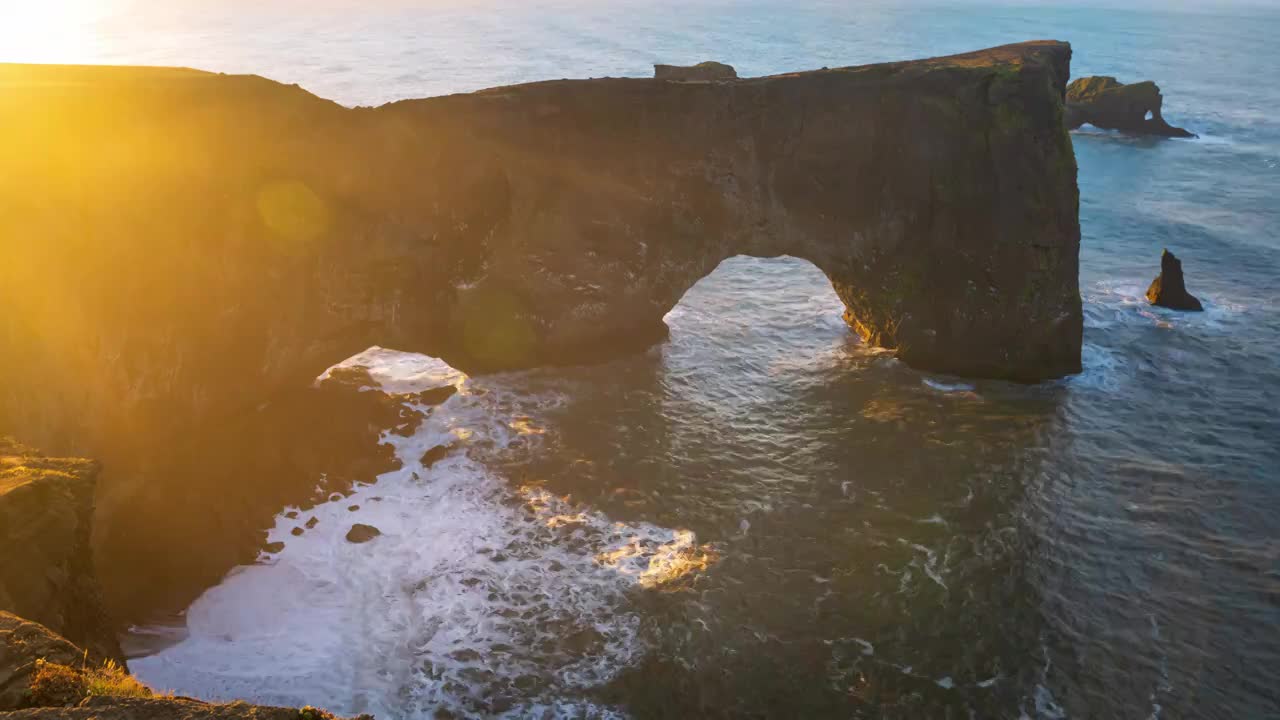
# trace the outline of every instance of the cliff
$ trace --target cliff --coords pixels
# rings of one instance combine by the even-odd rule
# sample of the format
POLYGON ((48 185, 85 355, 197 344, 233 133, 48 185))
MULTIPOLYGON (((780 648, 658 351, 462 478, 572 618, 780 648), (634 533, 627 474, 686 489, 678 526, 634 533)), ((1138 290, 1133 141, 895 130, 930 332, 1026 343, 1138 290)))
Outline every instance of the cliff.
POLYGON ((93 658, 125 662, 113 629, 104 611, 90 547, 94 491, 100 468, 88 460, 47 458, 10 440, 0 440, 0 609, 39 622, 88 649, 93 658))
POLYGON ((306 386, 328 365, 375 343, 437 354, 470 371, 591 360, 647 346, 665 336, 663 317, 692 285, 731 255, 791 255, 808 259, 828 275, 855 332, 917 368, 1033 382, 1080 370, 1079 226, 1075 160, 1062 115, 1071 51, 1065 43, 1042 41, 943 58, 713 82, 617 79, 551 81, 353 110, 270 80, 181 69, 0 65, 0 340, 0 429, 54 451, 99 457, 111 470, 99 491, 98 538, 109 588, 127 588, 133 529, 176 516, 200 529, 214 520, 175 513, 165 500, 183 493, 183 460, 195 439, 248 415, 284 389, 306 386))

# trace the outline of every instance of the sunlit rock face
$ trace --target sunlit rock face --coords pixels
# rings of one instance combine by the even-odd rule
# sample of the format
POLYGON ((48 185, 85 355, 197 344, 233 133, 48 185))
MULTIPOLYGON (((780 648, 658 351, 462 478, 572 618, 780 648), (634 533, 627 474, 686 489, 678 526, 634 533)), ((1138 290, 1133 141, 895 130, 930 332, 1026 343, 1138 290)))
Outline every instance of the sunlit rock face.
POLYGON ((161 471, 199 429, 251 412, 277 389, 309 383, 325 367, 374 343, 437 354, 470 371, 590 360, 644 347, 665 335, 662 318, 691 286, 729 256, 791 254, 811 261, 830 277, 856 332, 917 368, 1033 382, 1079 371, 1081 336, 1077 171, 1062 112, 1071 48, 1038 41, 947 58, 708 83, 614 78, 538 83, 353 110, 262 78, 173 69, 0 65, 0 329, 0 429, 52 451, 92 454, 109 468, 100 499, 107 525, 128 496, 122 485, 161 471))

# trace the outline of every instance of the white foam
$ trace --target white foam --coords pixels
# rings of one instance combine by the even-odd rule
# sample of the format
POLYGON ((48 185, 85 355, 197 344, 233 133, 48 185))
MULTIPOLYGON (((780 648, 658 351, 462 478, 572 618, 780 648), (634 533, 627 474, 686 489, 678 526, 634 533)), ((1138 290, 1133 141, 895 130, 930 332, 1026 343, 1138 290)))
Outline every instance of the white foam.
POLYGON ((921 382, 926 386, 943 393, 954 393, 973 394, 975 387, 973 384, 960 382, 948 383, 924 377, 921 382))
POLYGON ((392 393, 405 393, 425 390, 448 385, 458 385, 468 377, 439 358, 415 353, 407 353, 374 346, 327 369, 317 380, 325 380, 336 368, 359 367, 367 368, 370 375, 384 391, 392 393))
POLYGON ((1116 352, 1100 345, 1086 342, 1082 347, 1082 373, 1065 378, 1062 382, 1071 387, 1113 392, 1119 389, 1123 376, 1124 362, 1116 352))
POLYGON ((573 691, 605 682, 646 652, 629 596, 705 569, 716 557, 689 532, 640 523, 615 523, 603 515, 535 487, 513 488, 481 464, 483 446, 503 447, 512 436, 537 434, 529 420, 511 424, 501 386, 479 389, 462 374, 431 358, 374 348, 344 364, 363 364, 385 389, 404 393, 453 381, 461 391, 433 410, 413 436, 383 435, 404 464, 401 469, 291 519, 280 514, 268 540, 286 543, 282 551, 236 571, 201 596, 186 612, 188 638, 156 654, 130 661, 135 674, 150 685, 213 700, 245 699, 278 705, 318 705, 343 714, 370 712, 389 718, 429 717, 440 707, 464 716, 505 711, 486 703, 507 696, 507 715, 608 716, 617 712, 573 701, 573 691), (463 447, 426 470, 418 461, 427 449, 461 439, 463 447), (349 544, 344 536, 355 521, 377 527, 383 534, 364 544, 349 544), (290 533, 314 516, 319 523, 298 537, 290 533))

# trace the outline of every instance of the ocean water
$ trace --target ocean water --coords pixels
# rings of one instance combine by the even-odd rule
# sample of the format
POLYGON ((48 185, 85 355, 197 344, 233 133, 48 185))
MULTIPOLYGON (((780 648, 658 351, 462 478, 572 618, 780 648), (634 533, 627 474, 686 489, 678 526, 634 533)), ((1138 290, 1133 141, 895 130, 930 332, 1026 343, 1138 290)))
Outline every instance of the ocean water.
POLYGON ((673 333, 662 346, 603 365, 467 378, 428 357, 375 348, 359 358, 389 392, 453 383, 461 388, 408 439, 387 433, 405 467, 292 518, 284 507, 270 536, 285 548, 231 574, 190 606, 178 627, 138 627, 137 636, 167 634, 160 650, 130 660, 143 680, 186 694, 373 712, 384 718, 533 717, 1280 718, 1280 119, 1280 10, 1275 5, 925 2, 623 1, 226 2, 94 0, 76 17, 20 16, 50 33, 38 43, 14 24, 0 34, 0 60, 174 64, 266 75, 355 106, 547 78, 649 74, 652 62, 726 61, 745 75, 937 55, 1046 36, 1073 42, 1073 72, 1159 82, 1168 120, 1200 134, 1199 140, 1145 141, 1087 129, 1073 135, 1080 171, 1085 349, 1082 375, 1033 387, 921 374, 860 343, 840 320, 840 304, 818 270, 799 259, 732 258, 694 287, 667 319, 673 333), (1147 306, 1142 297, 1166 246, 1178 254, 1206 313, 1178 314, 1147 306), (376 525, 383 535, 359 546, 342 539, 353 521, 376 525), (424 450, 447 443, 456 449, 429 469, 419 462, 424 450), (319 523, 299 538, 290 531, 313 516, 319 523))

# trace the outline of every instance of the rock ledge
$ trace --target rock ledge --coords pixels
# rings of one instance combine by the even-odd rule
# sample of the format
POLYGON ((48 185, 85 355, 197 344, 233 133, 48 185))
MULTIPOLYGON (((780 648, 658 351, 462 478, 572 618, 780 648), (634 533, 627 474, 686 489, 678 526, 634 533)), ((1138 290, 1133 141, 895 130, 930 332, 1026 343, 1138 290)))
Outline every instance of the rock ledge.
POLYGON ((708 61, 691 66, 679 66, 660 64, 654 64, 654 78, 659 80, 678 81, 712 81, 735 80, 739 78, 733 66, 713 61, 708 61))

